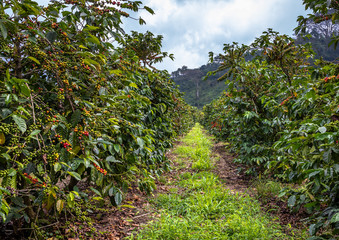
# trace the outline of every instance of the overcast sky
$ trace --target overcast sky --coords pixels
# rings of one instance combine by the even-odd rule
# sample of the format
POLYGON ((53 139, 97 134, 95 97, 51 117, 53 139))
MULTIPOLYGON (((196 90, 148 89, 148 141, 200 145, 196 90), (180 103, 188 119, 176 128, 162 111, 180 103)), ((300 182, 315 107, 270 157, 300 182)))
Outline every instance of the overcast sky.
POLYGON ((270 28, 284 34, 293 35, 293 30, 297 24, 296 20, 299 15, 307 15, 301 0, 144 0, 143 3, 152 8, 155 12, 154 16, 145 11, 139 13, 146 22, 146 25, 140 26, 134 21, 128 20, 125 24, 125 28, 141 32, 150 31, 157 35, 164 35, 163 51, 173 53, 175 57, 175 61, 167 60, 156 67, 160 69, 165 69, 171 72, 185 65, 189 68, 196 68, 208 62, 208 52, 212 51, 216 53, 220 53, 225 43, 239 42, 239 43, 249 44, 264 31, 270 28))
MULTIPOLYGON (((221 53, 224 43, 238 42, 241 44, 249 44, 264 31, 270 28, 281 33, 292 36, 293 30, 297 25, 296 19, 300 15, 307 15, 301 0, 141 0, 145 5, 150 7, 156 12, 153 16, 143 9, 138 13, 146 21, 146 25, 140 26, 136 20, 129 19, 124 21, 124 27, 128 32, 131 30, 142 32, 150 31, 157 35, 164 35, 163 51, 174 54, 175 61, 168 59, 156 67, 160 69, 165 69, 171 72, 185 65, 189 68, 196 68, 208 62, 208 54, 211 50, 216 53, 221 53)), ((36 0, 41 4, 46 4, 49 0, 36 0)), ((137 18, 140 16, 132 13, 133 17, 137 18)))

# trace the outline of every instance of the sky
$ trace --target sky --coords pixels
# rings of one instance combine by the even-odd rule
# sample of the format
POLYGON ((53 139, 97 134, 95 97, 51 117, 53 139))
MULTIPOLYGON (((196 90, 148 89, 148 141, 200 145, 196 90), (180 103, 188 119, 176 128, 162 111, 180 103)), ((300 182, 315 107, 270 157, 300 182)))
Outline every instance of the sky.
MULTIPOLYGON (((156 66, 159 69, 164 69, 170 72, 174 71, 183 66, 190 68, 197 68, 208 63, 208 53, 211 51, 217 54, 222 52, 223 45, 227 43, 237 42, 241 44, 249 44, 264 31, 270 28, 283 34, 293 35, 293 30, 297 25, 297 17, 300 15, 307 15, 301 0, 141 0, 146 6, 151 7, 156 14, 152 15, 145 10, 142 10, 138 13, 130 13, 135 18, 141 17, 146 21, 146 25, 139 25, 137 20, 129 19, 124 20, 124 28, 127 33, 132 30, 140 32, 150 31, 156 35, 163 35, 163 51, 174 54, 175 60, 173 61, 168 58, 156 66)), ((49 2, 48 0, 36 0, 41 4, 45 4, 49 2)))
POLYGON ((208 53, 211 51, 217 54, 222 52, 223 45, 227 43, 237 42, 241 44, 249 44, 264 31, 270 28, 283 34, 293 35, 293 30, 297 25, 297 16, 307 14, 301 0, 144 0, 143 3, 152 8, 155 12, 154 16, 145 11, 141 11, 135 17, 141 16, 146 21, 146 25, 138 26, 137 21, 130 19, 124 21, 124 29, 142 32, 150 31, 156 35, 163 35, 163 51, 174 54, 175 61, 168 59, 155 66, 159 69, 167 69, 170 73, 185 65, 189 68, 197 68, 208 62, 208 53))

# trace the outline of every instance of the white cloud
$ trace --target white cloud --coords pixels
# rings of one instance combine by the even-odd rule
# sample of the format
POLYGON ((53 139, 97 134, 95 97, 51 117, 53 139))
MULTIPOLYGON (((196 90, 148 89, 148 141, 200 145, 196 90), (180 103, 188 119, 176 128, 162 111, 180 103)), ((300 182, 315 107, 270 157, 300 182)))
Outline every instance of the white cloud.
POLYGON ((219 52, 223 49, 223 44, 235 41, 242 43, 248 44, 252 41, 268 28, 272 28, 283 33, 291 34, 293 29, 296 25, 297 16, 305 13, 301 1, 289 0, 192 0, 188 1, 162 0, 145 0, 144 3, 155 11, 155 15, 150 15, 145 12, 141 13, 147 24, 145 28, 156 34, 164 35, 163 50, 174 54, 176 58, 175 62, 164 61, 160 66, 172 71, 184 65, 191 68, 206 64, 208 57, 208 51, 214 51, 219 52))

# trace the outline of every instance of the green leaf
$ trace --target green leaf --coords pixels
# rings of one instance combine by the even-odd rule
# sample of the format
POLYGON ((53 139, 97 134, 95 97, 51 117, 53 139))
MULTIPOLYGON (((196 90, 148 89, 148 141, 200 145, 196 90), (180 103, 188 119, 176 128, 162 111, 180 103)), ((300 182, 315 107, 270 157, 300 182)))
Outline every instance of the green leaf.
POLYGON ((96 194, 101 197, 102 197, 102 195, 98 190, 93 188, 94 187, 90 187, 91 190, 96 194))
POLYGON ((84 49, 86 49, 87 51, 88 48, 82 45, 79 45, 79 48, 84 49))
POLYGON ((144 6, 144 9, 149 12, 149 13, 153 15, 154 14, 156 13, 153 11, 154 10, 146 6, 144 6))
POLYGON ((327 131, 326 127, 321 127, 317 130, 321 133, 325 133, 327 131))
POLYGON ((23 4, 25 7, 31 10, 30 13, 32 13, 37 16, 38 15, 39 15, 41 10, 37 5, 31 4, 23 4))
POLYGON ((114 156, 108 156, 106 159, 107 162, 120 163, 122 162, 118 160, 116 160, 114 156))
POLYGON ((16 170, 12 168, 12 169, 9 170, 8 175, 9 176, 13 177, 14 176, 18 173, 17 172, 16 170))
POLYGON ((91 34, 89 34, 90 37, 88 41, 89 41, 96 44, 97 45, 101 45, 100 42, 100 40, 95 36, 91 34))
POLYGON ((338 173, 339 173, 339 164, 335 164, 334 167, 335 172, 338 173))
POLYGON ((61 170, 61 164, 57 162, 54 164, 54 171, 57 172, 60 170, 61 170))
POLYGON ((103 181, 103 174, 98 174, 96 181, 96 185, 99 187, 102 187, 103 181))
POLYGON ((73 202, 75 198, 74 194, 75 193, 71 192, 70 191, 69 196, 70 201, 72 201, 73 202))
POLYGON ((7 30, 5 26, 2 22, 1 20, 0 23, 0 30, 1 34, 5 40, 7 37, 7 30))
POLYGON ((100 27, 93 26, 89 25, 86 25, 85 29, 84 27, 84 31, 94 31, 100 29, 100 27))
POLYGON ((331 159, 332 158, 331 149, 327 151, 323 154, 323 158, 326 163, 328 163, 331 159))
POLYGON ((116 144, 112 145, 114 146, 114 150, 118 153, 120 153, 120 145, 116 144))
POLYGON ((25 133, 27 129, 27 126, 25 120, 20 117, 16 115, 13 115, 12 117, 19 129, 22 133, 25 133))
POLYGON ((91 163, 90 159, 86 158, 84 158, 84 162, 85 168, 88 168, 89 167, 91 163))
POLYGON ((56 202, 56 208, 59 213, 60 214, 63 209, 64 205, 64 201, 60 199, 56 202))
POLYGON ((30 95, 30 90, 27 84, 23 83, 22 83, 19 85, 21 93, 27 97, 31 96, 30 95))
POLYGON ((122 73, 122 71, 118 69, 114 69, 116 70, 110 70, 110 74, 113 75, 121 75, 122 73))
POLYGON ((129 208, 133 209, 137 207, 130 205, 121 205, 120 208, 129 208))
POLYGON ((138 89, 138 88, 137 84, 132 82, 132 83, 129 84, 130 87, 133 87, 138 89))
POLYGON ((39 134, 41 131, 42 130, 35 130, 31 132, 30 137, 32 137, 39 134))
POLYGON ((30 219, 28 215, 24 212, 23 211, 23 216, 26 222, 26 223, 30 223, 31 220, 30 219))
POLYGON ((46 38, 47 38, 49 42, 53 43, 56 39, 57 37, 57 33, 53 31, 51 31, 46 34, 46 38))
POLYGON ((314 171, 308 175, 309 177, 310 178, 320 173, 322 171, 320 170, 316 170, 314 171))
POLYGON ((330 223, 335 223, 339 222, 339 212, 335 214, 331 219, 330 223))
POLYGON ((5 153, 4 153, 0 155, 6 159, 6 160, 10 160, 11 158, 9 154, 5 153))
POLYGON ((110 197, 113 196, 116 191, 115 187, 114 186, 110 188, 108 192, 108 194, 110 197))
POLYGON ((144 140, 138 137, 137 140, 138 145, 142 148, 144 147, 144 140))
POLYGON ((28 59, 29 59, 40 65, 41 64, 40 61, 39 61, 35 58, 31 56, 29 56, 28 59))
POLYGON ((316 224, 311 224, 309 228, 309 232, 311 236, 315 234, 316 232, 316 224))
POLYGON ((93 67, 97 69, 97 71, 100 71, 101 70, 101 66, 98 62, 93 60, 89 58, 87 58, 83 60, 85 64, 93 67))
POLYGON ((81 178, 80 174, 79 174, 75 172, 69 172, 67 173, 76 179, 80 181, 81 179, 81 178))
POLYGON ((115 195, 114 199, 116 204, 116 205, 120 205, 122 201, 122 194, 118 191, 115 195))
POLYGON ((140 17, 139 20, 139 24, 142 25, 146 24, 145 20, 140 17))
POLYGON ((297 196, 293 195, 289 197, 288 202, 288 206, 291 207, 295 206, 296 201, 296 197, 297 196))
POLYGON ((81 118, 81 114, 82 114, 80 110, 78 109, 72 114, 71 118, 71 122, 73 127, 74 127, 80 122, 81 118))

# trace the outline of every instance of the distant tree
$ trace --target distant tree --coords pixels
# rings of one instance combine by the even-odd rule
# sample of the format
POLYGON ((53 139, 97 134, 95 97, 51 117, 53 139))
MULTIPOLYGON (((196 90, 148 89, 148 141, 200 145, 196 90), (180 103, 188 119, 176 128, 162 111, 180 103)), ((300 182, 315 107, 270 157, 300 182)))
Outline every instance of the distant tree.
POLYGON ((169 57, 170 59, 174 60, 173 54, 169 54, 161 51, 163 36, 159 35, 155 37, 154 34, 148 31, 145 33, 139 33, 135 31, 131 31, 131 35, 126 35, 126 39, 125 44, 128 49, 132 49, 139 58, 139 60, 144 64, 142 65, 150 67, 156 69, 152 65, 156 63, 161 62, 165 57, 169 57))
POLYGON ((182 74, 183 73, 187 71, 188 69, 188 67, 184 65, 181 69, 182 74))

